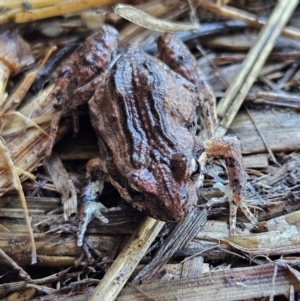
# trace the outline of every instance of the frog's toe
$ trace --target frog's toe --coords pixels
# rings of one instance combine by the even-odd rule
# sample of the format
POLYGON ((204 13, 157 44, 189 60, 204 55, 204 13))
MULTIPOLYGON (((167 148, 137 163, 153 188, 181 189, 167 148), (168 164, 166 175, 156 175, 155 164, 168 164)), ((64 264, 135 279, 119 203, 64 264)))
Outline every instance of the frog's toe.
POLYGON ((239 208, 245 215, 253 226, 256 227, 256 224, 259 222, 249 209, 244 200, 241 196, 234 198, 233 202, 230 202, 230 235, 233 236, 236 234, 236 221, 237 209, 239 208))
POLYGON ((80 218, 80 220, 77 235, 77 244, 78 246, 82 246, 85 233, 90 222, 95 218, 99 219, 102 223, 108 223, 108 219, 103 216, 101 212, 102 210, 107 209, 104 205, 98 202, 92 201, 88 201, 90 202, 84 202, 81 206, 79 214, 80 218))
POLYGON ((119 207, 106 208, 102 203, 94 201, 88 201, 90 202, 85 202, 81 205, 79 213, 79 219, 80 219, 78 228, 77 237, 77 244, 78 246, 82 246, 85 233, 90 222, 94 219, 99 219, 102 224, 106 224, 109 220, 105 217, 104 217, 102 213, 105 212, 110 212, 119 211, 122 209, 119 207))
POLYGON ((247 205, 246 205, 244 200, 242 196, 235 196, 234 198, 234 202, 236 206, 238 206, 248 219, 249 220, 251 224, 255 226, 258 222, 258 221, 254 215, 252 214, 247 205))

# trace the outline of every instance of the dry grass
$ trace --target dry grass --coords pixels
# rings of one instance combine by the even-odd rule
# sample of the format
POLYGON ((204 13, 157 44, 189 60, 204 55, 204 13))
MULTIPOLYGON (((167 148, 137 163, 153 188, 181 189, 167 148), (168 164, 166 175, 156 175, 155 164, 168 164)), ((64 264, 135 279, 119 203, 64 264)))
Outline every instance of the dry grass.
MULTIPOLYGON (((277 8, 272 1, 232 1, 227 5, 218 5, 206 0, 195 1, 199 6, 197 10, 202 27, 194 33, 180 34, 198 58, 198 62, 220 100, 217 108, 221 120, 218 135, 235 135, 240 139, 248 178, 246 200, 249 207, 260 221, 255 229, 241 214, 238 218, 237 236, 228 236, 228 203, 222 196, 228 182, 223 160, 208 163, 203 192, 198 208, 179 224, 157 222, 150 218, 143 222, 143 215, 124 205, 110 187, 106 187, 103 199, 113 206, 120 201, 125 210, 105 214, 109 221, 105 226, 94 220, 89 227, 83 249, 76 246, 77 217, 75 213, 78 201, 73 197, 80 192, 84 176, 84 162, 97 154, 96 138, 90 126, 85 108, 80 111, 81 118, 80 133, 77 139, 65 135, 72 126, 68 116, 62 121, 58 138, 63 138, 47 166, 42 166, 49 130, 49 125, 54 113, 53 105, 47 97, 53 88, 51 84, 60 65, 52 60, 59 52, 52 52, 56 47, 60 49, 87 36, 104 22, 113 23, 120 31, 122 48, 134 40, 147 50, 155 52, 154 41, 158 34, 125 21, 112 12, 111 5, 117 1, 76 1, 71 5, 66 5, 65 1, 0 0, 0 21, 6 31, 17 28, 29 45, 19 69, 9 64, 13 57, 1 59, 0 106, 1 127, 0 164, 0 251, 1 273, 0 296, 16 300, 88 300, 113 300, 122 288, 117 300, 236 300, 272 298, 278 295, 293 301, 300 290, 299 282, 300 244, 299 202, 300 194, 300 142, 299 87, 300 25, 297 19, 299 8, 291 15, 298 1, 278 1, 277 8), (49 76, 47 85, 40 75, 41 70, 49 76), (95 286, 101 283, 93 296, 95 286), (28 223, 25 227, 24 212, 28 223), (234 22, 230 18, 242 19, 234 22), (265 24, 263 31, 258 30, 265 24)), ((160 19, 189 22, 190 7, 182 2, 156 1, 140 4, 139 8, 160 19)), ((12 35, 11 40, 21 39, 12 35)))

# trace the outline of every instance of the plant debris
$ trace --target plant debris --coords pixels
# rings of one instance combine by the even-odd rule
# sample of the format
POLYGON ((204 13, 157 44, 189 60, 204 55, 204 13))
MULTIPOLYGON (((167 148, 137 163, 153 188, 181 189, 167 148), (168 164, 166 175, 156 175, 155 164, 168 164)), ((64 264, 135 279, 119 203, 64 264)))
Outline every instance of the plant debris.
POLYGON ((98 154, 97 138, 91 127, 87 106, 78 107, 80 123, 78 137, 72 138, 72 115, 66 111, 59 125, 53 153, 46 165, 43 164, 49 138, 50 126, 55 114, 53 92, 54 84, 61 71, 62 65, 82 41, 106 24, 114 25, 120 33, 120 53, 133 42, 152 55, 157 56, 157 48, 153 45, 159 34, 123 19, 112 8, 118 1, 89 0, 85 1, 49 0, 0 0, 0 116, 1 137, 0 142, 0 258, 1 266, 0 297, 27 300, 164 300, 241 300, 274 298, 298 300, 300 291, 300 226, 299 222, 300 176, 300 99, 299 94, 300 72, 300 30, 298 1, 262 1, 250 0, 215 1, 209 0, 185 1, 126 1, 139 15, 138 24, 150 21, 151 29, 166 30, 171 26, 177 32, 176 24, 197 26, 197 30, 177 33, 195 55, 197 62, 213 89, 218 102, 219 127, 216 134, 234 136, 240 140, 247 177, 245 202, 259 222, 254 227, 242 213, 237 216, 237 235, 230 237, 228 223, 229 210, 226 195, 228 180, 224 161, 220 159, 208 162, 202 194, 197 205, 187 218, 178 223, 156 221, 129 207, 110 184, 106 184, 100 199, 107 208, 121 206, 122 210, 102 213, 109 223, 103 224, 95 220, 89 225, 81 247, 77 246, 78 217, 77 213, 77 200, 84 184, 86 162, 98 154))

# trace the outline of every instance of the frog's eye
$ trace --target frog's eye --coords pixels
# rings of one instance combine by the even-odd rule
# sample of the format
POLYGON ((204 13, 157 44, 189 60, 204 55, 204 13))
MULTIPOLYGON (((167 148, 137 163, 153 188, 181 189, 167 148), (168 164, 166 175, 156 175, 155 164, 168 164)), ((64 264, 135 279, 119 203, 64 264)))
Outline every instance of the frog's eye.
POLYGON ((189 170, 190 172, 191 178, 193 179, 194 177, 199 175, 201 170, 199 162, 194 158, 192 158, 189 170))
POLYGON ((178 153, 173 155, 171 160, 170 162, 170 166, 172 173, 173 176, 176 181, 181 182, 186 180, 190 173, 188 175, 188 162, 187 157, 183 154, 178 153))

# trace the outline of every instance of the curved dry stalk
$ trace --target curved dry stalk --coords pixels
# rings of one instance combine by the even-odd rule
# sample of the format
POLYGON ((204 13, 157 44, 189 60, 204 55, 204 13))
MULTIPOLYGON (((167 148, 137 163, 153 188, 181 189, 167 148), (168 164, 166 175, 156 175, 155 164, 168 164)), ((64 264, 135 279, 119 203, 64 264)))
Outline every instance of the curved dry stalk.
MULTIPOLYGON (((16 166, 15 165, 16 172, 17 170, 18 175, 24 175, 28 178, 34 181, 36 180, 36 175, 35 177, 32 173, 28 172, 27 171, 16 166)), ((0 163, 0 169, 4 169, 7 168, 7 165, 3 164, 5 163, 0 163)))
POLYGON ((33 233, 30 220, 29 213, 25 197, 21 183, 19 178, 18 173, 11 158, 5 143, 4 139, 0 136, 0 155, 4 160, 7 165, 7 167, 11 173, 13 186, 18 190, 21 200, 22 205, 24 212, 25 217, 28 228, 31 244, 32 254, 32 258, 31 260, 32 264, 37 263, 37 259, 36 248, 33 233))
POLYGON ((9 128, 10 129, 3 129, 1 133, 2 136, 7 136, 20 133, 28 128, 33 127, 37 129, 41 132, 48 137, 49 137, 49 134, 41 127, 31 119, 25 116, 19 112, 17 111, 14 111, 6 113, 5 112, 5 116, 12 116, 14 115, 20 117, 23 122, 24 120, 25 126, 18 126, 13 123, 11 125, 9 128))

